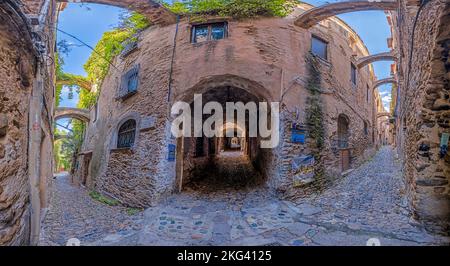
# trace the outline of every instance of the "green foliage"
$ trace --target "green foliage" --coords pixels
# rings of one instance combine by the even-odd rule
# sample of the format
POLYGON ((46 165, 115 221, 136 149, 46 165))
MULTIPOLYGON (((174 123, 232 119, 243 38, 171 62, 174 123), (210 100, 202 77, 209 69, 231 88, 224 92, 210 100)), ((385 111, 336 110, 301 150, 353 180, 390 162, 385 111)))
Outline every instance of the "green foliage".
POLYGON ((56 166, 56 169, 64 168, 66 170, 70 170, 72 166, 72 162, 74 153, 76 151, 77 143, 76 143, 72 133, 66 133, 58 129, 55 129, 55 135, 67 135, 67 137, 54 142, 54 154, 56 166))
POLYGON ((127 208, 126 212, 127 212, 128 215, 133 216, 137 214, 142 211, 142 209, 134 208, 127 208))
POLYGON ((134 35, 146 28, 150 25, 145 16, 137 13, 132 13, 131 15, 122 17, 122 20, 118 28, 112 30, 104 33, 102 37, 94 48, 95 52, 93 52, 85 64, 84 68, 88 75, 88 80, 94 84, 98 84, 100 86, 109 71, 112 62, 115 56, 121 53, 127 43, 134 40, 134 35))
POLYGON ((164 3, 165 6, 171 11, 176 14, 181 14, 179 15, 191 13, 188 7, 185 3, 179 2, 174 2, 171 4, 164 3))
POLYGON ((91 191, 89 194, 91 197, 92 198, 97 201, 110 206, 115 206, 119 205, 119 201, 114 199, 112 199, 103 195, 96 191, 91 191))
POLYGON ((172 4, 166 4, 167 7, 173 12, 177 14, 189 14, 202 15, 202 14, 223 16, 237 18, 246 18, 262 16, 273 17, 283 17, 289 14, 297 1, 291 0, 189 0, 182 3, 180 2, 175 2, 172 4))
POLYGON ((396 84, 392 84, 391 93, 390 111, 390 113, 393 117, 394 113, 396 104, 397 94, 397 86, 396 84))
MULTIPOLYGON (((66 170, 70 170, 71 165, 71 161, 73 152, 72 151, 67 149, 70 140, 66 138, 62 139, 54 142, 54 150, 55 164, 56 170, 63 168, 66 170)), ((55 135, 66 135, 61 130, 55 129, 55 135)))
MULTIPOLYGON (((78 108, 89 109, 96 103, 99 91, 90 91, 95 83, 99 88, 109 70, 114 57, 121 53, 127 42, 134 41, 135 34, 146 28, 150 25, 146 17, 137 13, 127 13, 122 16, 118 27, 110 31, 104 33, 88 60, 83 67, 87 73, 87 77, 66 73, 62 69, 65 61, 56 53, 56 106, 60 106, 61 94, 63 86, 68 87, 70 91, 69 98, 75 88, 79 94, 79 101, 77 105, 78 108)), ((80 149, 82 144, 86 125, 82 122, 77 120, 72 120, 72 130, 69 134, 68 138, 65 138, 55 143, 55 158, 58 168, 63 165, 65 169, 70 169, 73 157, 80 149)))

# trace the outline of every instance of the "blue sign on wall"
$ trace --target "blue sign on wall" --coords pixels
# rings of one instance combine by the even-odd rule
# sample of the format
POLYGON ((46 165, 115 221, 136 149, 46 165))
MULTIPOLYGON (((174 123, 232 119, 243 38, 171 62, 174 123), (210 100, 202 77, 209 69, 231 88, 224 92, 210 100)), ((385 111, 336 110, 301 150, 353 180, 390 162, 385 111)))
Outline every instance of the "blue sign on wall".
POLYGON ((174 162, 175 160, 175 156, 176 146, 173 144, 169 144, 168 147, 168 161, 170 162, 174 162))
POLYGON ((305 131, 303 130, 296 129, 292 129, 291 137, 291 141, 295 143, 299 143, 304 144, 305 142, 305 131))

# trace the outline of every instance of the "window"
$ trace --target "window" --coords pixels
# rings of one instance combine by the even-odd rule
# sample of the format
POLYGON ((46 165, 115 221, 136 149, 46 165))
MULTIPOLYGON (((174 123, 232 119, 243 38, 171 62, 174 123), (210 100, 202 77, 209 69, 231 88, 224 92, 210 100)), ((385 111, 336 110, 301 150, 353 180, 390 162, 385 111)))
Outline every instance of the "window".
POLYGON ((338 143, 337 143, 339 148, 348 148, 349 130, 349 121, 347 117, 345 115, 341 114, 338 118, 338 143))
POLYGON ((313 54, 318 56, 326 60, 327 60, 327 47, 328 43, 323 40, 314 36, 312 37, 311 50, 311 51, 313 54))
POLYGON ((133 146, 134 145, 136 128, 136 121, 132 119, 130 119, 123 123, 120 127, 118 133, 117 148, 129 148, 133 146))
POLYGON ((369 132, 368 131, 368 124, 365 120, 364 122, 364 132, 365 136, 368 136, 369 132))
POLYGON ((357 77, 356 68, 354 64, 352 62, 351 67, 351 78, 352 84, 356 85, 357 79, 356 81, 357 77))
POLYGON ((218 40, 226 38, 227 32, 227 23, 225 22, 220 22, 222 23, 217 23, 198 25, 193 26, 192 31, 192 42, 195 43, 199 43, 204 42, 210 40, 218 40))
POLYGON ((367 87, 366 100, 368 104, 369 101, 369 85, 366 85, 367 87))
POLYGON ((119 91, 119 98, 121 98, 132 95, 132 94, 136 93, 139 85, 139 65, 136 65, 125 74, 122 77, 121 85, 119 91))
POLYGON ((128 42, 121 44, 125 46, 124 47, 122 51, 120 56, 123 58, 127 57, 130 54, 138 48, 138 42, 136 41, 128 41, 128 42))

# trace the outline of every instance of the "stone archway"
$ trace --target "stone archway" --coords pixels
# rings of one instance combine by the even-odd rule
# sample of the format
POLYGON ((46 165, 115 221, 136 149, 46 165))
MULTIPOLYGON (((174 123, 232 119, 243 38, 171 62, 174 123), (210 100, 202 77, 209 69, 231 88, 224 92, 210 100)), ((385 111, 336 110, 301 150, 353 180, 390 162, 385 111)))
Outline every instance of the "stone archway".
POLYGON ((391 77, 391 78, 380 79, 380 80, 375 81, 374 85, 373 86, 372 90, 374 90, 380 86, 386 84, 393 84, 397 83, 396 79, 391 77))
MULTIPOLYGON (((249 134, 249 119, 247 115, 244 127, 235 121, 226 121, 226 102, 241 102, 245 105, 250 102, 267 102, 266 98, 261 95, 267 95, 267 90, 257 83, 240 77, 226 75, 201 81, 195 87, 174 98, 190 103, 193 111, 193 94, 202 94, 202 102, 203 106, 208 102, 217 102, 223 107, 223 123, 216 128, 216 132, 223 132, 222 136, 207 137, 203 134, 199 137, 180 137, 177 141, 176 169, 179 191, 184 186, 191 188, 206 187, 206 191, 210 189, 226 189, 230 188, 237 189, 260 184, 265 181, 264 169, 260 169, 261 163, 270 151, 261 151, 259 137, 254 137, 249 134), (227 132, 234 135, 226 135, 227 132)), ((203 115, 203 122, 208 119, 209 115, 203 115)))
POLYGON ((326 4, 321 6, 310 9, 300 15, 296 18, 294 23, 298 26, 307 29, 317 24, 321 21, 333 16, 344 13, 351 12, 370 10, 396 10, 398 5, 397 0, 380 0, 376 1, 370 0, 350 0, 342 2, 326 4))
POLYGON ((59 119, 68 118, 74 118, 80 120, 84 122, 89 122, 90 119, 89 114, 89 110, 85 109, 76 108, 62 107, 58 107, 55 113, 55 118, 54 116, 55 121, 59 119))
POLYGON ((381 61, 397 61, 397 57, 394 55, 392 51, 391 52, 387 52, 375 54, 360 58, 357 62, 357 67, 360 68, 364 67, 365 66, 374 62, 381 61))
POLYGON ((153 24, 160 25, 167 25, 172 24, 176 22, 176 15, 167 9, 159 2, 154 0, 57 0, 58 2, 77 3, 92 3, 110 5, 119 7, 135 11, 146 16, 153 24))

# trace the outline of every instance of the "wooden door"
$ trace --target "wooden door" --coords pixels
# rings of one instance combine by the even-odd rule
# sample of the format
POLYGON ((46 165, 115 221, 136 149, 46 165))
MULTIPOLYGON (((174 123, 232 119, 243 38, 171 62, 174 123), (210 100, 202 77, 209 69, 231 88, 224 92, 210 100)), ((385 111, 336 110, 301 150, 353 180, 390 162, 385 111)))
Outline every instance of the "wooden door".
POLYGON ((346 170, 350 169, 350 150, 348 149, 342 149, 341 152, 341 166, 342 172, 346 171, 346 170))

